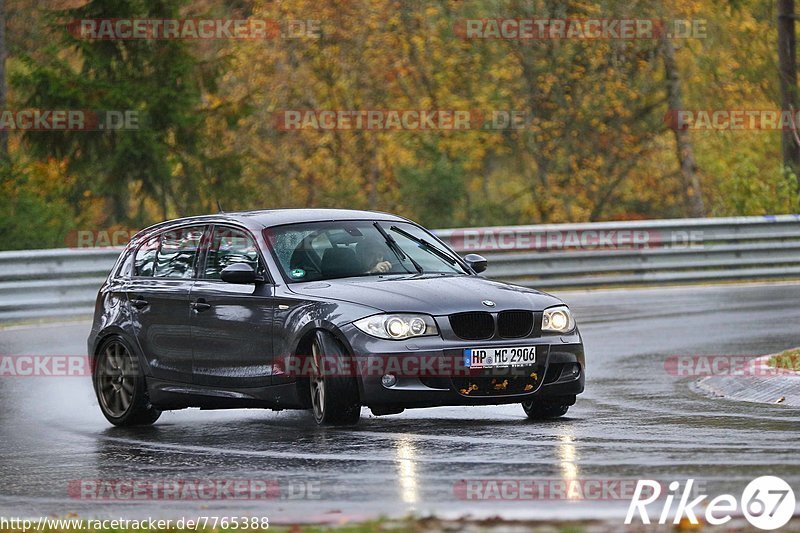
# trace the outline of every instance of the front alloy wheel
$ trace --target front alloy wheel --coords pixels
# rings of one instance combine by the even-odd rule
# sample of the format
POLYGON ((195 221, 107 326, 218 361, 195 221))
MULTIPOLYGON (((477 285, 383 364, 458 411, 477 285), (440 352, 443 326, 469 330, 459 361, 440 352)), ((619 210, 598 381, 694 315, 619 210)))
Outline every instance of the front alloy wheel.
POLYGON ((348 356, 342 347, 330 334, 319 331, 311 344, 312 358, 310 382, 310 390, 312 410, 317 424, 322 425, 353 425, 357 423, 360 417, 360 405, 357 382, 354 378, 347 376, 332 376, 325 372, 325 357, 344 358, 348 356))
POLYGON ((93 384, 103 415, 113 424, 119 426, 146 425, 154 423, 161 416, 161 411, 155 409, 151 406, 147 395, 144 377, 140 370, 136 360, 123 340, 117 336, 106 341, 100 349, 95 361, 93 384))

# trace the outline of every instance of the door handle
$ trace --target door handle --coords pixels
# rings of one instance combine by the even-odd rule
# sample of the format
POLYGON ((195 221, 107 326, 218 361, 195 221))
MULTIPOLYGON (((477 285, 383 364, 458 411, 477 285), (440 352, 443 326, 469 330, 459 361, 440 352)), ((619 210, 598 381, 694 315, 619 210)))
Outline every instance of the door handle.
POLYGON ((211 304, 206 303, 204 299, 201 298, 196 301, 190 304, 190 306, 193 310, 197 312, 201 312, 209 309, 212 307, 211 304))
POLYGON ((136 297, 138 298, 131 299, 130 303, 134 307, 138 309, 141 309, 149 305, 149 301, 136 297))

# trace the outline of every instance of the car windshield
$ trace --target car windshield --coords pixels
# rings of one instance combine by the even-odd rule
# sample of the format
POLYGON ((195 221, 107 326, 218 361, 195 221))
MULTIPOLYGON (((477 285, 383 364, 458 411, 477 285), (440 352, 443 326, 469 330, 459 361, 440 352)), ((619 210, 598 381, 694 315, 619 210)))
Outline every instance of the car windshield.
POLYGON ((397 222, 354 221, 327 221, 326 222, 295 224, 266 229, 265 233, 287 279, 291 282, 302 282, 350 277, 408 274, 466 274, 459 261, 430 234, 413 224, 397 222))

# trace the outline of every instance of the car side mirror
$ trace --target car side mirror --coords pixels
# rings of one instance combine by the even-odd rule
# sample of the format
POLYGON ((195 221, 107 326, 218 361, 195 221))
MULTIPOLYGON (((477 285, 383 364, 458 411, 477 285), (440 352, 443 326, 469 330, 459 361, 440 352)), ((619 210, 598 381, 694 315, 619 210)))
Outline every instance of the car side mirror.
POLYGON ((480 255, 476 254, 467 254, 463 259, 476 273, 480 273, 486 270, 488 265, 488 262, 486 258, 480 255))
POLYGON ((257 277, 255 271, 252 266, 246 263, 235 263, 228 266, 221 271, 221 279, 226 282, 237 284, 250 284, 255 283, 257 277))

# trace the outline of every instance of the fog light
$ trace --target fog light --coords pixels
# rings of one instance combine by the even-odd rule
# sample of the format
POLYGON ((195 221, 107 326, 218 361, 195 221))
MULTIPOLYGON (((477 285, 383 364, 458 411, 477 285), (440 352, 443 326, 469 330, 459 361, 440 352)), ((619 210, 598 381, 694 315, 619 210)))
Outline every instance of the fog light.
POLYGON ((397 383, 397 379, 395 375, 390 374, 386 374, 381 377, 381 382, 384 387, 389 388, 393 386, 397 383))
POLYGON ((557 381, 566 381, 575 379, 580 376, 581 369, 580 365, 576 363, 570 364, 564 364, 561 371, 557 381))

